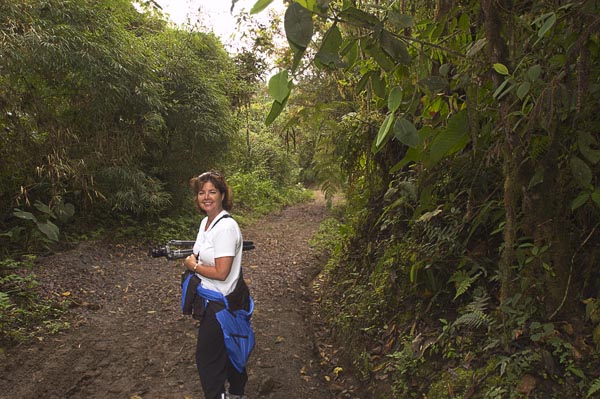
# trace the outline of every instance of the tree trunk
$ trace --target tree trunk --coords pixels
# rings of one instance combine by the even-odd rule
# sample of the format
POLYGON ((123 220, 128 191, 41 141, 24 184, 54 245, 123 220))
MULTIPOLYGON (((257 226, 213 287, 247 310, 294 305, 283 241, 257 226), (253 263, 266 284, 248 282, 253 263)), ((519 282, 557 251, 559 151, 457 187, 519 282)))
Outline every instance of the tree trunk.
POLYGON ((249 110, 250 104, 246 102, 245 106, 246 126, 246 134, 247 154, 247 158, 248 162, 250 162, 251 156, 251 150, 250 129, 250 125, 249 110))
MULTIPOLYGON (((504 302, 513 293, 511 268, 515 261, 515 248, 517 240, 517 221, 519 197, 518 179, 519 151, 517 147, 518 137, 511 127, 508 115, 510 106, 506 100, 501 100, 499 104, 502 136, 504 141, 502 145, 503 151, 503 168, 504 182, 503 203, 505 211, 505 222, 503 238, 504 244, 499 266, 500 270, 500 303, 504 302)), ((490 64, 499 63, 509 66, 507 45, 501 37, 502 27, 502 22, 500 18, 505 7, 497 1, 491 0, 483 0, 481 4, 483 14, 485 35, 489 45, 490 64)), ((501 76, 491 71, 496 88, 502 81, 501 76)))

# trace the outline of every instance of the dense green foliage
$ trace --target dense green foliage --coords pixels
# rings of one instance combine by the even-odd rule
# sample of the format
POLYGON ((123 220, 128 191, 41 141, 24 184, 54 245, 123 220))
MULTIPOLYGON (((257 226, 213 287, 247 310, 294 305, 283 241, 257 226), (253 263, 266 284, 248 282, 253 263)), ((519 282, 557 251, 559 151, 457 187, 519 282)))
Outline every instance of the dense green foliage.
POLYGON ((108 2, 74 1, 32 1, 3 3, 0 13, 3 29, 0 85, 3 139, 0 156, 3 161, 0 184, 2 192, 1 220, 13 242, 37 241, 11 217, 34 220, 47 238, 56 242, 58 232, 76 213, 79 221, 111 212, 142 217, 159 213, 180 204, 181 194, 174 189, 199 171, 214 165, 221 148, 225 148, 235 130, 226 93, 230 80, 225 77, 232 72, 232 63, 216 38, 212 35, 168 29, 162 20, 147 13, 139 13, 128 1, 116 0, 108 2), (14 213, 15 206, 23 213, 14 213))
MULTIPOLYGON (((215 35, 200 32, 193 27, 179 28, 169 25, 152 2, 123 0, 26 0, 0 2, 0 258, 0 343, 13 343, 30 337, 39 327, 58 328, 48 320, 58 315, 64 306, 37 297, 35 274, 29 254, 38 255, 63 248, 65 242, 110 237, 115 240, 140 239, 157 243, 172 239, 191 239, 195 234, 199 218, 193 207, 188 182, 190 178, 208 169, 220 169, 229 179, 233 189, 236 216, 243 224, 288 203, 306 199, 310 193, 297 185, 299 173, 294 152, 290 152, 273 127, 268 128, 261 123, 264 98, 260 91, 265 60, 248 49, 232 58, 215 35)), ((269 46, 269 40, 262 40, 262 48, 269 46)))
MULTIPOLYGON (((373 396, 392 397, 584 397, 598 391, 597 377, 599 333, 597 311, 599 279, 597 268, 600 215, 599 150, 600 58, 600 5, 595 1, 570 2, 448 1, 292 1, 284 19, 291 55, 287 66, 268 81, 273 101, 267 124, 296 115, 295 97, 303 98, 307 90, 322 93, 313 111, 312 125, 329 124, 313 155, 314 170, 329 170, 327 186, 343 187, 347 202, 341 226, 334 235, 323 300, 339 343, 364 380, 372 382, 373 396), (328 72, 337 84, 333 91, 310 77, 328 72)), ((271 2, 257 2, 257 10, 271 2)))

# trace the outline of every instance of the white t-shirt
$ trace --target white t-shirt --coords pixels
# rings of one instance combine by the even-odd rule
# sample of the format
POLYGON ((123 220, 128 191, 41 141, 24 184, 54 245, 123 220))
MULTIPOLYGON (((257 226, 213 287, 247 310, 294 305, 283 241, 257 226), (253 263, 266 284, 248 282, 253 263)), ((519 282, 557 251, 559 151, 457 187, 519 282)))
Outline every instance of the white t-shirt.
POLYGON ((227 295, 233 291, 236 285, 240 275, 242 258, 243 240, 240 229, 236 221, 230 217, 222 217, 229 213, 223 210, 212 222, 207 231, 205 228, 208 218, 206 217, 202 220, 193 249, 193 253, 197 256, 199 262, 208 266, 215 266, 215 258, 230 256, 234 257, 229 275, 224 281, 216 280, 200 275, 202 287, 227 295))

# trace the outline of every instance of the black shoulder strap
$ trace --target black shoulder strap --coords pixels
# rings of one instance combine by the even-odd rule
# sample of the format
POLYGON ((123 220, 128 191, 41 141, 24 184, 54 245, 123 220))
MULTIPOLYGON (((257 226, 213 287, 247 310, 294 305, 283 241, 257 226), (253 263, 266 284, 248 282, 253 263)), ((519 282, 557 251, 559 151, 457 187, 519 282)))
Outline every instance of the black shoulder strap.
POLYGON ((229 214, 225 214, 222 216, 210 227, 211 229, 214 228, 219 221, 224 218, 229 218, 233 217, 229 214))
MULTIPOLYGON (((244 240, 242 249, 245 251, 255 249, 255 245, 254 245, 253 241, 248 240, 244 240)), ((219 218, 212 226, 211 229, 214 228, 219 221, 224 218, 234 218, 229 214, 225 214, 219 218)))

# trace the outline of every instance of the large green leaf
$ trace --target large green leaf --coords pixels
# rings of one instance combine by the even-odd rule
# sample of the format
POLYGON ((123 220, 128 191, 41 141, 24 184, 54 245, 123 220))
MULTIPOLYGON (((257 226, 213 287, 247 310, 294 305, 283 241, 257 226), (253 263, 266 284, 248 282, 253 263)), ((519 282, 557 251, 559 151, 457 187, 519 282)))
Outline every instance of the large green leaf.
POLYGON ((524 82, 520 84, 518 88, 516 93, 519 99, 523 100, 529 93, 530 87, 531 89, 531 83, 528 81, 524 81, 524 82))
POLYGON ((358 49, 358 41, 354 39, 350 39, 346 43, 342 45, 342 50, 341 48, 340 54, 344 59, 348 67, 352 67, 356 63, 359 54, 358 49))
POLYGON ((400 170, 405 166, 412 162, 419 162, 423 161, 424 157, 424 153, 416 148, 409 147, 404 157, 390 169, 390 173, 395 173, 400 170))
POLYGON ((21 219, 37 221, 37 219, 32 213, 23 211, 17 208, 14 208, 13 213, 14 216, 21 219))
POLYGON ((250 14, 255 14, 260 12, 266 8, 274 0, 258 0, 251 9, 250 12, 250 14))
POLYGON ((373 71, 369 71, 362 76, 356 86, 355 90, 357 94, 364 90, 372 75, 376 73, 373 71))
POLYGON ((383 145, 389 139, 394 119, 394 114, 390 112, 386 117, 379 130, 375 143, 375 151, 379 151, 383 145))
POLYGON ((493 69, 498 73, 501 75, 505 76, 509 75, 509 71, 507 67, 504 65, 500 63, 496 63, 494 64, 493 65, 493 69))
POLYGON ((269 92, 274 99, 275 99, 264 123, 268 126, 278 117, 285 107, 290 96, 293 86, 293 82, 288 77, 287 71, 283 70, 272 77, 269 81, 269 92))
POLYGON ((511 79, 507 79, 502 82, 494 92, 492 96, 493 96, 494 99, 499 100, 513 90, 515 86, 513 85, 511 79))
POLYGON ((459 29, 460 29, 465 32, 469 32, 470 31, 471 21, 470 23, 469 13, 462 13, 459 19, 458 25, 459 29))
POLYGON ((588 201, 590 197, 590 193, 586 191, 583 192, 582 192, 572 201, 571 205, 571 209, 572 211, 577 209, 583 205, 588 201))
POLYGON ((424 151, 424 144, 428 139, 434 135, 435 131, 430 126, 426 126, 421 128, 418 132, 418 143, 416 148, 410 147, 408 148, 406 153, 402 160, 392 167, 389 173, 394 173, 398 171, 402 168, 407 165, 411 162, 420 162, 425 160, 427 155, 424 151))
POLYGON ((553 27, 557 20, 557 15, 553 12, 548 14, 547 13, 544 23, 538 32, 538 37, 541 38, 553 27))
POLYGON ((34 206, 37 209, 41 212, 49 216, 54 217, 55 217, 55 214, 49 206, 39 201, 35 201, 34 206))
POLYGON ((461 111, 450 118, 446 127, 439 130, 440 131, 433 141, 430 152, 429 163, 429 167, 435 164, 445 157, 463 149, 470 140, 467 111, 461 111))
POLYGON ((387 86, 384 80, 384 79, 379 73, 375 72, 375 73, 371 74, 371 82, 374 93, 379 97, 383 99, 387 98, 387 86))
POLYGON ((575 180, 580 186, 584 188, 588 188, 591 183, 592 179, 592 172, 590 168, 586 162, 575 156, 573 156, 570 161, 570 165, 572 174, 575 180))
POLYGON ((542 69, 541 65, 537 64, 532 66, 531 66, 528 70, 526 74, 527 79, 532 83, 536 81, 539 77, 541 75, 542 69))
POLYGON ((280 103, 283 103, 285 99, 289 96, 290 92, 290 81, 288 77, 288 72, 285 70, 283 70, 271 77, 268 83, 268 89, 269 93, 274 99, 280 103))
POLYGON ((394 112, 398 109, 402 102, 403 97, 403 93, 402 89, 398 86, 394 86, 390 91, 388 95, 388 108, 390 112, 394 112))
POLYGON ((45 221, 47 222, 37 222, 37 226, 40 231, 47 236, 47 238, 53 241, 58 241, 59 237, 59 229, 55 224, 50 221, 45 221))
POLYGON ((339 68, 345 68, 349 65, 341 59, 338 54, 334 53, 327 52, 323 52, 319 51, 315 56, 315 64, 318 66, 324 66, 332 69, 339 68))
POLYGON ((337 54, 339 52, 342 41, 342 36, 339 29, 336 24, 333 24, 326 33, 322 42, 320 49, 320 51, 332 52, 337 54))
POLYGON ((310 43, 313 33, 313 28, 312 13, 308 10, 299 4, 294 2, 287 9, 284 18, 284 24, 287 40, 302 50, 306 49, 310 43))
POLYGON ((600 150, 592 148, 592 146, 598 146, 598 142, 595 137, 586 131, 587 132, 580 132, 578 135, 578 148, 581 153, 590 163, 595 164, 600 161, 600 150))
POLYGON ((289 42, 290 48, 292 50, 293 56, 292 65, 291 69, 292 71, 296 71, 296 70, 300 64, 301 61, 305 51, 305 48, 301 48, 297 46, 293 43, 289 42))
POLYGON ((416 128, 413 123, 408 120, 404 118, 398 118, 394 124, 393 129, 395 137, 402 143, 410 147, 415 148, 419 145, 419 137, 418 132, 416 128))
POLYGON ((285 107, 285 105, 287 102, 287 97, 283 103, 281 103, 275 100, 272 104, 270 111, 265 120, 265 125, 269 126, 281 113, 285 107))
POLYGON ((337 25, 334 24, 326 33, 324 37, 320 48, 315 57, 315 61, 330 68, 345 68, 347 65, 341 58, 339 53, 342 42, 342 37, 337 25))
POLYGON ((338 18, 347 23, 351 25, 354 25, 366 28, 372 28, 377 25, 381 24, 380 20, 375 16, 364 11, 358 9, 354 7, 348 7, 338 14, 338 18))
POLYGON ((442 92, 447 88, 448 84, 447 80, 440 76, 427 76, 418 82, 433 94, 436 94, 442 92))
POLYGON ((380 42, 371 38, 360 42, 362 47, 366 54, 373 58, 379 66, 388 72, 392 71, 395 65, 391 57, 384 52, 380 45, 380 42))
POLYGON ((381 42, 381 47, 386 54, 390 56, 393 60, 397 62, 405 65, 409 65, 411 61, 411 58, 406 48, 405 44, 389 32, 383 29, 380 40, 381 42))

